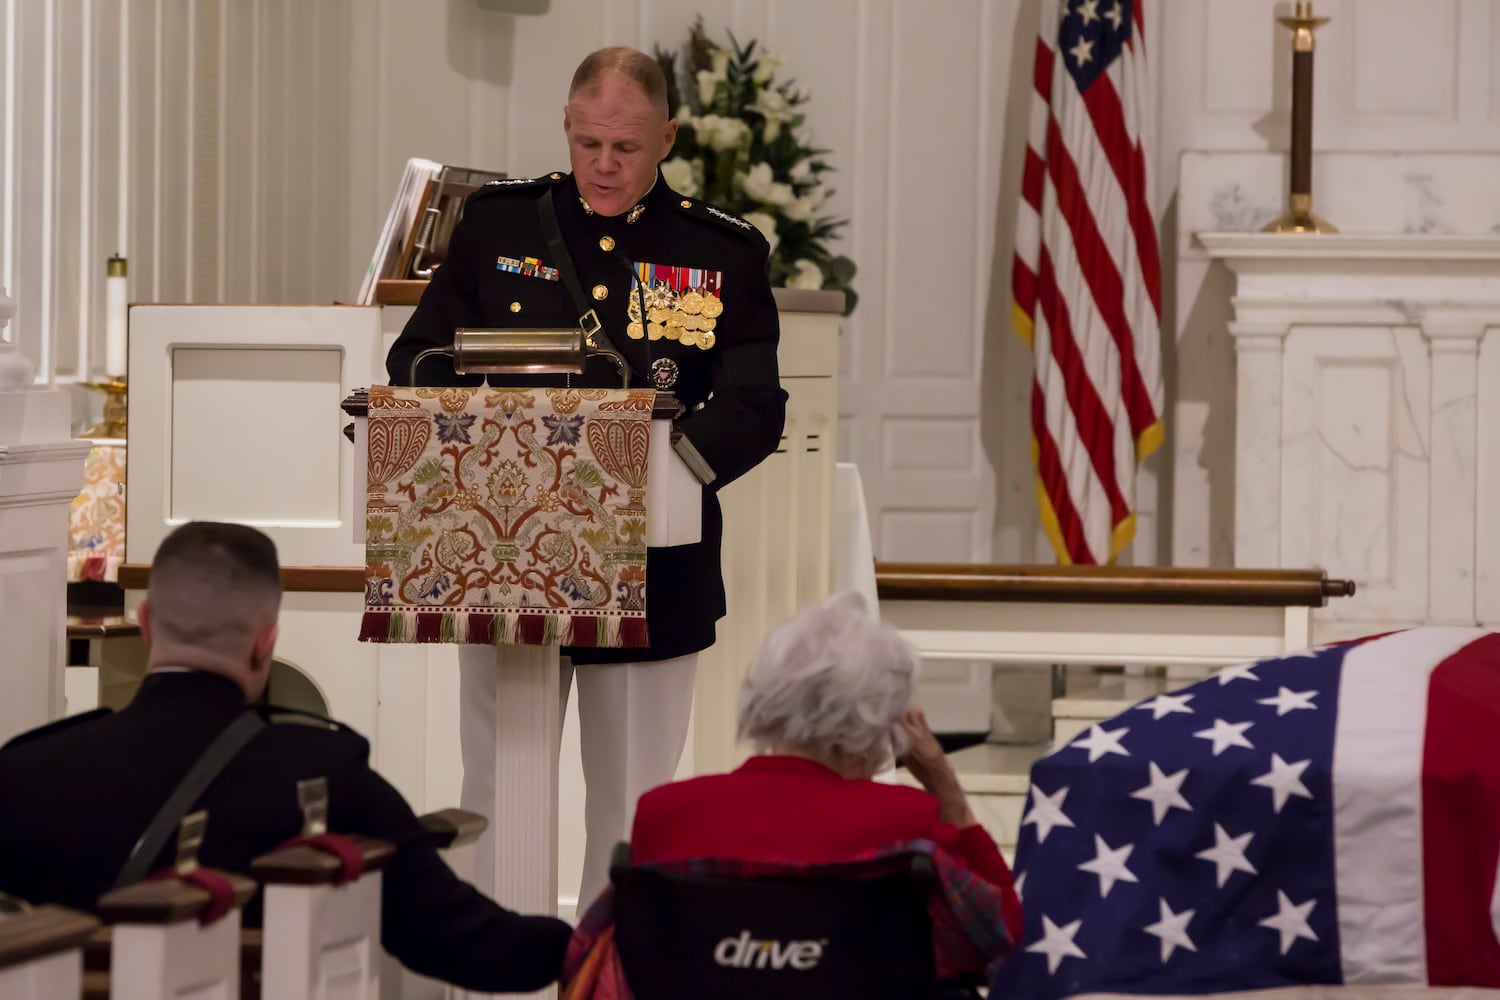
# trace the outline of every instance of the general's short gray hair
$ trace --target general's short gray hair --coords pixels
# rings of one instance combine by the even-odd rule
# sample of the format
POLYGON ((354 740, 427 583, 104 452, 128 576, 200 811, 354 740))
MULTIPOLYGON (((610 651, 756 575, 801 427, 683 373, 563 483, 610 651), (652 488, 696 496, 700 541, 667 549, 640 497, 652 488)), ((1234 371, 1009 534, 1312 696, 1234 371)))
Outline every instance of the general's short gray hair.
POLYGON ((779 746, 794 747, 822 759, 868 755, 877 762, 906 749, 895 723, 912 704, 918 660, 915 651, 894 629, 875 620, 859 594, 843 592, 805 610, 774 628, 761 644, 739 694, 738 735, 764 753, 779 746))
POLYGON ((610 72, 620 73, 638 84, 650 102, 669 117, 668 96, 668 82, 660 63, 644 52, 626 46, 615 46, 596 50, 584 58, 575 71, 568 93, 569 99, 581 91, 588 91, 598 86, 601 77, 610 72))

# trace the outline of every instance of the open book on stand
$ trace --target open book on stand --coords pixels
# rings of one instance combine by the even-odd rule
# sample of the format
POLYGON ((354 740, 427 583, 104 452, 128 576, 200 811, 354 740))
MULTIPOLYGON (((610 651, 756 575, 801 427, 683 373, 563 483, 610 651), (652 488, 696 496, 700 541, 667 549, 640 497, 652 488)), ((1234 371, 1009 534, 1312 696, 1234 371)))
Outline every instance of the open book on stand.
POLYGON ((501 172, 443 165, 430 160, 413 158, 408 160, 369 267, 362 283, 357 302, 368 305, 378 301, 377 288, 381 281, 426 281, 443 262, 453 230, 462 214, 464 203, 469 194, 488 181, 505 177, 501 172))

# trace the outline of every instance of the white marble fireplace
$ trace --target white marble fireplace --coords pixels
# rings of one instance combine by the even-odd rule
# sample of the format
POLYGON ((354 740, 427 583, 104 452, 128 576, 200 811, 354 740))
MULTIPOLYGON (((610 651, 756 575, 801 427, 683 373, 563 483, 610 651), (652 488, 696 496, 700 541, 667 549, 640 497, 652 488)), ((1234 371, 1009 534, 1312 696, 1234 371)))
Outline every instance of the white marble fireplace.
POLYGON ((1204 232, 1197 237, 1210 256, 1228 266, 1235 278, 1231 332, 1236 356, 1234 564, 1247 567, 1318 567, 1357 581, 1359 593, 1324 610, 1313 632, 1319 641, 1419 623, 1449 624, 1500 623, 1500 523, 1491 512, 1500 504, 1500 237, 1319 235, 1204 232))

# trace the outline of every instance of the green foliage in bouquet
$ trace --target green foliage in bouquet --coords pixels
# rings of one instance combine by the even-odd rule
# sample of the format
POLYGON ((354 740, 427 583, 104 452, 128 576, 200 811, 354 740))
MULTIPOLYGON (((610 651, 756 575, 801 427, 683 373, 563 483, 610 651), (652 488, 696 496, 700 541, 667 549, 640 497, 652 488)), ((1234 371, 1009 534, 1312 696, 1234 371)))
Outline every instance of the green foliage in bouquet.
POLYGON ((792 80, 778 84, 774 76, 782 61, 758 49, 754 40, 742 45, 731 35, 728 47, 716 45, 706 35, 701 18, 691 28, 688 44, 681 54, 656 47, 656 56, 668 80, 670 105, 681 125, 671 157, 662 164, 663 176, 676 191, 714 203, 756 225, 770 242, 770 283, 799 288, 829 288, 845 292, 845 314, 853 310, 857 296, 850 286, 857 268, 848 257, 832 255, 827 245, 848 222, 818 212, 833 192, 824 186, 823 175, 834 169, 825 160, 828 150, 811 147, 801 135, 809 95, 792 80))

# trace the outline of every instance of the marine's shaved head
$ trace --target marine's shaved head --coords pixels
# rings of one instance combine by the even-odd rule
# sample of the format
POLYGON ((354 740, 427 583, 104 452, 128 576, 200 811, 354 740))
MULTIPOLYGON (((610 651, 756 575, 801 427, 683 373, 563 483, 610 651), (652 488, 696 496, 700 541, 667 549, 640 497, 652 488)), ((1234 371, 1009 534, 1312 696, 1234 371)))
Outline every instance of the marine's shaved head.
POLYGON ((150 651, 150 667, 176 666, 224 673, 239 682, 253 699, 263 689, 274 639, 281 594, 279 566, 274 542, 260 531, 241 525, 211 522, 190 522, 173 531, 161 544, 153 561, 147 597, 139 612, 150 651))

